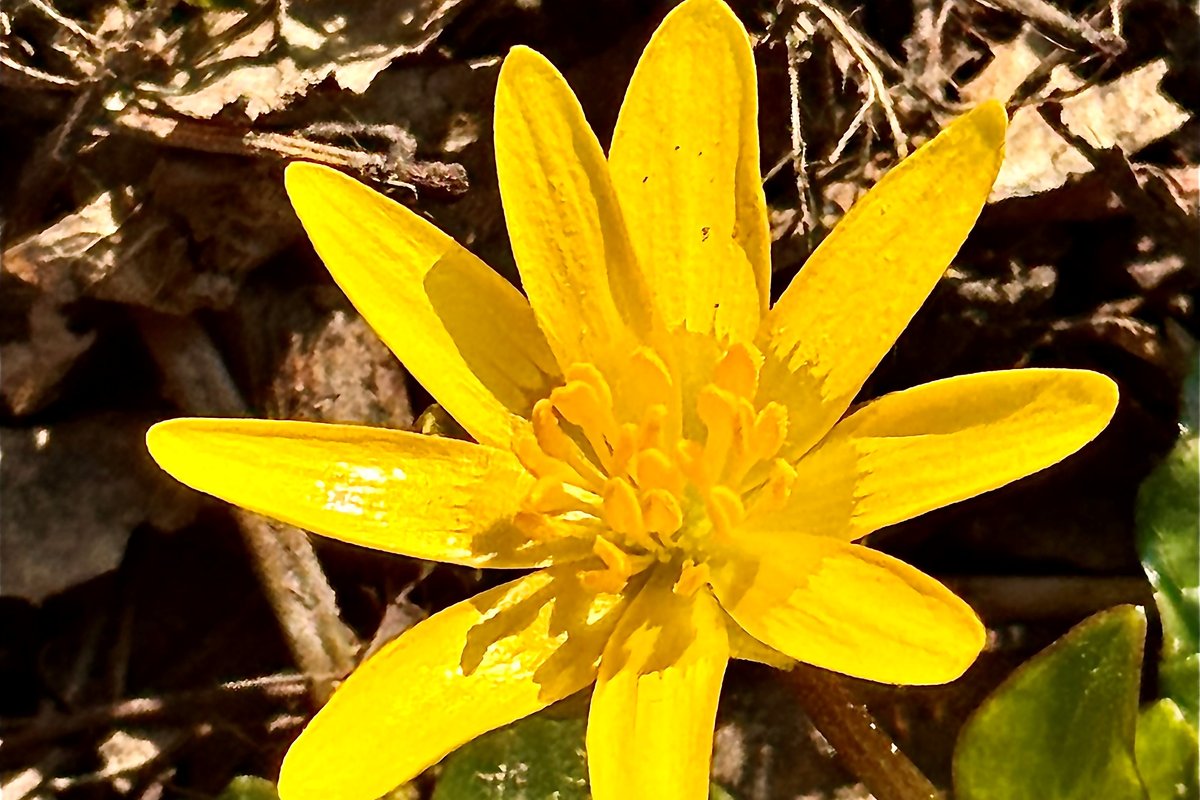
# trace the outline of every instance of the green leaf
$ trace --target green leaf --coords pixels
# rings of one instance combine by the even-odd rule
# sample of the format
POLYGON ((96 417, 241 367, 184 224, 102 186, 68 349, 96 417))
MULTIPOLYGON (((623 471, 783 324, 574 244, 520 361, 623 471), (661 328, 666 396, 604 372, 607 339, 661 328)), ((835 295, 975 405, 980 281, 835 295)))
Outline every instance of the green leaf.
POLYGON ((443 760, 443 769, 433 795, 433 800, 543 800, 548 797, 563 800, 583 800, 589 796, 584 749, 585 723, 582 718, 557 718, 546 715, 535 715, 473 740, 443 760))
POLYGON ((1139 491, 1137 513, 1138 545, 1144 568, 1153 586, 1163 630, 1163 642, 1159 672, 1160 695, 1174 699, 1195 727, 1200 709, 1200 576, 1200 541, 1196 534, 1200 521, 1200 438, 1185 429, 1185 433, 1167 459, 1152 472, 1139 491))
POLYGON ((1173 700, 1163 699, 1143 709, 1138 719, 1136 739, 1136 755, 1138 768, 1151 800, 1197 800, 1200 796, 1200 757, 1197 733, 1173 700))
MULTIPOLYGON (((586 800, 589 796, 585 750, 586 721, 580 716, 558 716, 554 708, 475 739, 448 756, 442 763, 442 771, 431 800, 586 800)), ((736 800, 729 792, 715 784, 711 784, 709 800, 736 800)))
POLYGON ((1120 606, 1090 617, 1016 670, 981 706, 964 727, 956 746, 953 762, 956 796, 960 800, 1146 800, 1133 759, 1141 662, 1146 627, 1144 611, 1132 606, 1120 606))
POLYGON ((279 800, 275 785, 272 781, 260 777, 243 775, 233 778, 216 800, 279 800))

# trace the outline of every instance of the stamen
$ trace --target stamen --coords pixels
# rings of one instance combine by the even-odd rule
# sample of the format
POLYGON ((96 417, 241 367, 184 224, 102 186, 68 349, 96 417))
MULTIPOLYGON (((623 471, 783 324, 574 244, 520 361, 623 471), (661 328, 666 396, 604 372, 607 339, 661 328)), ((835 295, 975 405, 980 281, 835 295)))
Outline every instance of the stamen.
POLYGON ((539 542, 546 542, 558 537, 557 533, 545 516, 537 512, 521 511, 514 515, 513 522, 514 526, 532 540, 539 542))
POLYGON ((594 387, 581 381, 570 381, 563 386, 554 389, 550 395, 550 401, 562 417, 579 428, 597 456, 606 472, 611 472, 611 451, 607 438, 615 438, 615 425, 612 421, 611 407, 601 406, 601 398, 594 387))
POLYGON ((711 475, 707 471, 704 461, 704 446, 697 442, 690 440, 683 440, 678 443, 677 450, 679 468, 689 482, 703 490, 711 486, 713 482, 711 475))
POLYGON ((620 575, 623 580, 627 580, 632 573, 632 569, 629 557, 623 550, 603 536, 597 536, 593 545, 593 552, 600 557, 608 569, 620 575))
POLYGON ((648 533, 636 492, 628 482, 621 478, 610 478, 605 484, 603 492, 603 508, 604 518, 612 530, 627 537, 634 543, 648 550, 655 550, 656 546, 648 533))
POLYGON ((637 444, 639 448, 661 448, 663 444, 663 433, 668 410, 664 404, 656 404, 647 407, 638 431, 637 444))
POLYGON ((630 359, 629 365, 632 384, 641 395, 645 405, 668 404, 673 388, 673 383, 669 370, 658 354, 648 347, 641 347, 634 351, 630 359))
POLYGON ((706 511, 716 533, 722 537, 729 537, 737 525, 741 523, 745 516, 745 510, 740 496, 726 486, 715 486, 710 490, 706 503, 706 511))
POLYGON ((752 498, 749 512, 754 514, 769 513, 782 509, 786 504, 797 479, 797 471, 783 459, 775 459, 771 464, 767 478, 752 498))
POLYGON ((597 490, 603 485, 605 478, 598 468, 584 456, 577 445, 565 434, 560 425, 551 400, 545 398, 534 403, 531 417, 532 427, 539 446, 550 456, 563 462, 576 472, 582 483, 597 490))
POLYGON ((544 478, 538 480, 525 499, 525 510, 545 514, 559 514, 569 511, 594 512, 594 508, 579 497, 569 492, 562 481, 552 478, 544 478))
POLYGON ((788 416, 786 408, 780 404, 772 401, 767 404, 758 414, 754 423, 753 438, 753 449, 757 460, 766 460, 774 458, 778 453, 786 440, 788 427, 788 416))
POLYGON ((600 372, 592 363, 574 363, 566 371, 565 377, 569 383, 577 381, 587 385, 595 391, 602 408, 610 410, 613 408, 613 396, 610 387, 600 372))
POLYGON ((630 463, 638 451, 638 426, 633 423, 624 423, 618 432, 616 441, 613 446, 610 470, 609 474, 613 476, 622 476, 627 474, 630 467, 630 463))
POLYGON ((684 476, 661 449, 652 448, 639 451, 632 461, 631 470, 639 488, 645 491, 656 489, 665 490, 676 496, 682 495, 684 487, 684 476))
POLYGON ((763 362, 763 357, 759 351, 751 345, 738 341, 732 345, 715 365, 713 381, 717 386, 741 398, 753 399, 757 391, 759 371, 763 362))
POLYGON ((697 413, 709 432, 704 447, 705 473, 718 480, 722 472, 732 444, 738 413, 736 396, 711 384, 700 391, 697 398, 697 413))
POLYGON ((525 469, 536 478, 555 477, 566 479, 571 474, 571 470, 561 461, 551 456, 542 449, 531 432, 525 429, 519 429, 513 440, 513 453, 525 469))
POLYGON ((671 546, 675 534, 681 528, 683 520, 682 509, 674 496, 664 489, 652 489, 644 494, 644 503, 643 514, 646 527, 651 532, 657 535, 665 546, 671 546))
POLYGON ((581 574, 580 581, 585 588, 594 593, 618 594, 624 589, 628 579, 609 569, 599 569, 601 570, 586 571, 581 574))
POLYGON ((703 586, 708 582, 710 575, 710 570, 707 564, 702 562, 698 564, 691 559, 686 559, 683 564, 680 575, 673 587, 673 592, 682 597, 691 597, 703 586))

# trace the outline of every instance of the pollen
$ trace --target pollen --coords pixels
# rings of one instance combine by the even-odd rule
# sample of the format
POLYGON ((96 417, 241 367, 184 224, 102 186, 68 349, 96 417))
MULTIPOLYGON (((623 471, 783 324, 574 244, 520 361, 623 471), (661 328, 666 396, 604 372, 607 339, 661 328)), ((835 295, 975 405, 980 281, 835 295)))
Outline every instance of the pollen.
POLYGON ((676 593, 690 596, 708 581, 707 559, 750 515, 782 509, 792 492, 797 474, 779 455, 788 437, 788 411, 782 404, 757 400, 762 354, 751 344, 734 341, 708 362, 709 380, 696 380, 696 363, 685 369, 676 362, 680 354, 641 347, 624 359, 621 375, 605 375, 593 364, 577 363, 564 370, 564 382, 533 406, 529 431, 514 438, 514 454, 536 480, 523 501, 518 527, 539 541, 556 536, 587 536, 592 542, 593 561, 584 567, 586 584, 597 591, 617 592, 638 574, 655 564, 671 564, 676 593))

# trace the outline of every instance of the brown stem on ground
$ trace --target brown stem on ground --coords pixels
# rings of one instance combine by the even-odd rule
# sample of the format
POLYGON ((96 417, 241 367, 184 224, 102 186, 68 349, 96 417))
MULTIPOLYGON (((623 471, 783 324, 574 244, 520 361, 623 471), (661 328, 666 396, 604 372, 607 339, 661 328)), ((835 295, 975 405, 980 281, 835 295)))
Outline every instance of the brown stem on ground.
POLYGON ((801 664, 789 671, 790 678, 798 689, 801 702, 812 723, 828 742, 844 765, 864 783, 877 800, 929 800, 944 797, 929 780, 899 749, 888 735, 875 722, 867 708, 855 699, 843 678, 827 671, 801 664))
MULTIPOLYGON (((357 638, 340 618, 336 599, 305 532, 239 509, 234 513, 254 567, 298 667, 310 676, 342 676, 354 666, 357 638)), ((221 357, 205 331, 193 320, 143 312, 137 317, 143 339, 163 375, 164 389, 186 414, 239 417, 246 416, 247 408, 221 357)), ((313 698, 322 705, 334 689, 331 678, 313 680, 313 698)))

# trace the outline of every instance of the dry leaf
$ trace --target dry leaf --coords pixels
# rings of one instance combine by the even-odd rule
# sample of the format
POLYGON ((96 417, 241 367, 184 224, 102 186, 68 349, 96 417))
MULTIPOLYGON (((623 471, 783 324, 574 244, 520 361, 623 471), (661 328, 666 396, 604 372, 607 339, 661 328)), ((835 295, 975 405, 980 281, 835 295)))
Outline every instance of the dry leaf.
MULTIPOLYGON (((434 40, 462 0, 444 0, 440 3, 413 1, 357 6, 349 15, 344 4, 331 0, 284 5, 278 22, 264 15, 256 26, 244 24, 257 12, 212 12, 206 16, 207 35, 200 39, 206 48, 213 36, 242 27, 248 28, 220 48, 220 60, 176 73, 173 93, 161 99, 177 112, 200 118, 210 118, 232 104, 242 103, 245 116, 252 120, 264 114, 282 109, 312 86, 330 77, 342 88, 361 95, 381 71, 400 55, 420 52, 434 40)), ((195 64, 195 59, 184 58, 180 63, 195 64)))
MULTIPOLYGON (((1070 131, 1101 149, 1117 148, 1130 156, 1155 141, 1174 132, 1191 116, 1162 93, 1160 84, 1169 67, 1160 59, 1123 75, 1112 82, 1087 88, 1062 101, 1062 121, 1070 131)), ((1023 107, 1016 112, 1010 124, 1006 148, 1006 158, 990 198, 992 202, 1011 197, 1029 196, 1061 187, 1072 176, 1086 174, 1092 170, 1091 162, 1053 130, 1035 107, 1023 107)), ((1069 90, 1078 86, 1078 80, 1064 70, 1056 70, 1051 79, 1057 89, 1069 90)))

